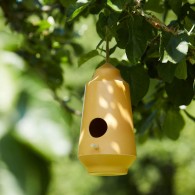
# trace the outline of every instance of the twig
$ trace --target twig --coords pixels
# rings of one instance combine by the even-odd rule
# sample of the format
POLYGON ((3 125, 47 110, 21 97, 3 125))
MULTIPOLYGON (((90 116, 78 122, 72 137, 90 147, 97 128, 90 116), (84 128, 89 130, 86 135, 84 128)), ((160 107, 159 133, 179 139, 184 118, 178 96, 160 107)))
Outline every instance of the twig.
POLYGON ((195 122, 195 117, 190 114, 185 110, 184 109, 184 113, 194 122, 195 122))
POLYGON ((149 23, 155 28, 159 30, 161 29, 161 30, 172 33, 172 34, 177 35, 178 33, 178 29, 176 28, 166 26, 166 25, 155 16, 149 13, 144 12, 143 10, 137 9, 132 12, 135 14, 137 14, 143 16, 148 23, 149 23))
POLYGON ((59 97, 56 93, 57 92, 53 92, 54 98, 55 100, 59 102, 59 104, 69 112, 78 116, 81 116, 82 114, 79 110, 75 110, 67 105, 67 101, 64 100, 59 97))

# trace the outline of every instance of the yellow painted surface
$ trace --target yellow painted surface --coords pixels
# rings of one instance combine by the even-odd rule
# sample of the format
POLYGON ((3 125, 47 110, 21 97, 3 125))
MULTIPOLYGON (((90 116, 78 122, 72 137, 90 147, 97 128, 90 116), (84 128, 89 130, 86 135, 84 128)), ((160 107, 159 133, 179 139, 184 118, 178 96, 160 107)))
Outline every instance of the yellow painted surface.
MULTIPOLYGON (((132 116, 129 87, 127 83, 121 78, 120 71, 110 64, 106 63, 97 69, 91 81, 86 84, 81 129, 79 144, 78 156, 80 160, 84 165, 90 174, 95 175, 122 175, 127 174, 128 168, 136 158, 136 150, 134 137, 132 116), (89 127, 92 120, 97 118, 101 118, 107 123, 107 130, 102 136, 94 137, 90 134, 89 127)), ((99 124, 97 124, 97 125, 99 129, 99 124)))

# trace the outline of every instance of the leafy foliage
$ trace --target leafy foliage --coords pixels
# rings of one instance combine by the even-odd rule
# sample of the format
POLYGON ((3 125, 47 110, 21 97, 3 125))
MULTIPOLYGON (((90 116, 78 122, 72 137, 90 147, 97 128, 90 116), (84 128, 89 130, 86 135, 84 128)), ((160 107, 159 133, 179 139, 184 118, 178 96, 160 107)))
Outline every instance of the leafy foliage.
POLYGON ((172 139, 178 139, 179 135, 180 132, 184 125, 184 121, 182 117, 177 111, 173 110, 170 110, 168 111, 163 124, 163 128, 167 136, 172 139))
MULTIPOLYGON (((3 186, 3 190, 0 194, 14 194, 11 190, 13 188, 16 195, 41 194, 46 194, 51 181, 56 181, 52 178, 51 167, 59 174, 67 173, 62 178, 72 175, 67 168, 61 173, 63 167, 60 163, 60 171, 53 161, 69 154, 69 160, 63 159, 64 164, 68 165, 79 181, 88 181, 91 186, 85 186, 85 182, 79 184, 74 180, 69 181, 78 187, 60 192, 61 186, 55 193, 55 186, 51 187, 50 194, 101 194, 126 193, 141 194, 156 194, 164 189, 164 195, 173 193, 172 185, 167 188, 166 180, 170 184, 175 172, 174 167, 177 163, 170 157, 171 166, 165 162, 167 158, 163 152, 166 147, 162 146, 162 162, 158 162, 159 154, 154 151, 153 160, 147 158, 148 153, 152 150, 150 144, 152 139, 157 145, 155 138, 167 141, 166 137, 173 140, 178 140, 183 129, 194 129, 194 107, 195 51, 195 5, 193 0, 112 0, 92 0, 86 1, 66 0, 9 0, 0 2, 1 9, 0 14, 0 57, 1 61, 0 70, 1 91, 0 96, 0 118, 2 125, 0 123, 0 186, 3 186), (123 77, 130 86, 134 117, 134 122, 138 144, 147 141, 148 150, 135 168, 137 174, 118 179, 105 179, 105 183, 98 179, 92 179, 84 174, 79 168, 75 160, 79 130, 78 132, 82 108, 82 99, 84 92, 84 85, 90 78, 95 68, 102 64, 106 54, 105 43, 108 39, 110 44, 110 62, 120 70, 123 77), (1 178, 3 174, 8 179, 12 188, 8 188, 1 178), (138 176, 144 174, 138 170, 144 171, 148 183, 144 183, 138 176), (119 188, 108 189, 107 185, 115 184, 120 183, 119 188), (167 176, 165 171, 156 171, 156 167, 163 170, 171 169, 167 176), (164 182, 163 187, 158 185, 155 181, 164 182), (147 164, 149 172, 142 168, 147 164), (152 179, 151 172, 156 176, 156 180, 152 179), (93 184, 103 188, 93 188, 93 184), (131 193, 128 189, 131 184, 131 193)), ((180 159, 180 148, 177 156, 173 151, 169 156, 176 156, 180 159)), ((192 162, 184 156, 184 162, 192 162)), ((180 194, 186 193, 185 187, 180 194)), ((190 193, 194 190, 192 185, 190 193)), ((165 152, 170 152, 168 147, 165 152)), ((58 185, 63 185, 58 181, 58 185)))
POLYGON ((136 106, 139 102, 144 96, 147 92, 149 87, 149 77, 147 74, 147 73, 143 67, 138 65, 136 66, 129 67, 123 66, 120 67, 121 71, 121 73, 124 79, 130 84, 131 88, 131 94, 132 100, 131 98, 132 104, 136 106))

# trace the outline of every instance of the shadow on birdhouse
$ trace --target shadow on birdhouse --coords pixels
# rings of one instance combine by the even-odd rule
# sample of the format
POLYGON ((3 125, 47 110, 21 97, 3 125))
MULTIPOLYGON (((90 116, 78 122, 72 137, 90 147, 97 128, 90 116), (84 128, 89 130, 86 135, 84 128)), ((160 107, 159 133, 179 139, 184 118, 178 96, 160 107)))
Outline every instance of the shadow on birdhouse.
POLYGON ((79 146, 78 157, 90 174, 95 175, 104 176, 123 175, 127 174, 129 166, 132 164, 136 157, 136 151, 133 128, 133 124, 129 88, 128 84, 121 78, 120 71, 109 63, 106 63, 97 69, 91 81, 86 84, 82 119, 79 146))

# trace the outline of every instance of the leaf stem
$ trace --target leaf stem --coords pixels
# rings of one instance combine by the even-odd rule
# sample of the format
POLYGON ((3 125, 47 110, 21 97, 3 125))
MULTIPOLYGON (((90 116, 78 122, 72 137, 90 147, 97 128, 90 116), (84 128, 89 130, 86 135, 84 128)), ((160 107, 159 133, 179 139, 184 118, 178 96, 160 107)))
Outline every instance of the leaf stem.
POLYGON ((195 117, 190 114, 185 110, 184 111, 184 112, 191 120, 195 122, 195 117))
POLYGON ((106 63, 109 63, 109 39, 108 36, 109 38, 108 33, 108 28, 106 25, 106 63))

